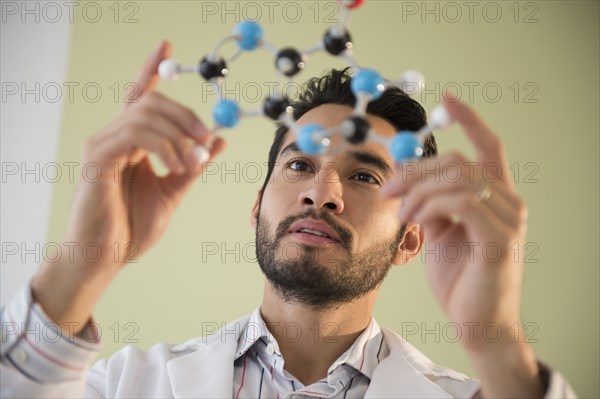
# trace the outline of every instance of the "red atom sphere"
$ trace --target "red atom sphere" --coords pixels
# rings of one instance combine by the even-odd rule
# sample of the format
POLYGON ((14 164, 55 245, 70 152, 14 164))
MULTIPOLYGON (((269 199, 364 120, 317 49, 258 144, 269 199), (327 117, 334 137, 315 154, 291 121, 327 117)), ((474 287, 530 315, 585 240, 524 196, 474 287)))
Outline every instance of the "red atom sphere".
POLYGON ((350 1, 346 0, 338 0, 339 3, 343 6, 347 8, 352 9, 357 8, 364 4, 365 0, 354 0, 350 1))

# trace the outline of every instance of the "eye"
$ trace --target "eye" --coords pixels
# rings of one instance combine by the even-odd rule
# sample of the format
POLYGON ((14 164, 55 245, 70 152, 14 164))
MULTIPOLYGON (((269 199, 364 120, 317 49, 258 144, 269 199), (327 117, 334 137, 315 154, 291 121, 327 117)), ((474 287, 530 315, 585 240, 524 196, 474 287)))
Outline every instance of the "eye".
POLYGON ((286 167, 292 170, 299 172, 304 172, 308 171, 313 168, 305 161, 301 159, 294 159, 287 163, 286 167))
POLYGON ((353 176, 353 180, 370 184, 375 184, 379 185, 380 183, 372 174, 364 172, 358 172, 353 176))

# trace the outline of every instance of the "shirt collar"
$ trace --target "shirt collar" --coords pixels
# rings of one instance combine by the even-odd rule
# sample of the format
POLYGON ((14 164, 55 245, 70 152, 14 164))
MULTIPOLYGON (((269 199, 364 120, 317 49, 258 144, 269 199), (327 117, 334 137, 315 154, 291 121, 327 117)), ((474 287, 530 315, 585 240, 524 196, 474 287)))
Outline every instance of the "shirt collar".
MULTIPOLYGON (((380 327, 373 317, 368 326, 359 336, 349 349, 340 356, 329 368, 328 374, 333 373, 340 365, 344 364, 352 367, 363 374, 370 379, 379 362, 389 355, 389 350, 385 342, 380 327)), ((262 338, 265 344, 274 344, 277 352, 279 352, 278 345, 275 339, 268 329, 261 315, 259 305, 251 315, 247 324, 238 341, 235 357, 236 360, 243 355, 262 338)))
POLYGON ((340 356, 329 368, 328 373, 332 373, 340 365, 345 364, 350 366, 363 374, 370 379, 376 367, 383 358, 387 356, 389 352, 385 343, 380 327, 373 317, 369 324, 359 336, 349 349, 340 356))
POLYGON ((251 315, 247 324, 239 338, 235 356, 236 360, 248 351, 259 339, 264 338, 265 343, 272 343, 277 344, 274 338, 268 329, 261 315, 259 305, 251 315))

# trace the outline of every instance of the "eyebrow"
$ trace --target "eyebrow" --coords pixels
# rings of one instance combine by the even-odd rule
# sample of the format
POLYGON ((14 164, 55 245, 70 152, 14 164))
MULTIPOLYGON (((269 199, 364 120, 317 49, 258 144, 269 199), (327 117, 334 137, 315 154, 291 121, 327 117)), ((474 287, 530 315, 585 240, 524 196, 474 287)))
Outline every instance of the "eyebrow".
POLYGON ((283 148, 279 154, 279 157, 282 157, 286 155, 290 152, 301 152, 296 142, 294 141, 283 148))
MULTIPOLYGON (((378 155, 365 151, 350 151, 346 153, 347 157, 362 163, 365 164, 370 165, 376 168, 387 178, 391 178, 394 174, 391 168, 384 158, 378 155)), ((278 157, 283 157, 290 153, 301 152, 296 142, 292 142, 283 148, 280 153, 278 157)))
POLYGON ((393 171, 385 160, 385 159, 378 155, 365 151, 351 151, 347 153, 347 157, 358 161, 362 163, 370 165, 380 170, 380 172, 386 177, 384 178, 389 178, 393 176, 393 171))

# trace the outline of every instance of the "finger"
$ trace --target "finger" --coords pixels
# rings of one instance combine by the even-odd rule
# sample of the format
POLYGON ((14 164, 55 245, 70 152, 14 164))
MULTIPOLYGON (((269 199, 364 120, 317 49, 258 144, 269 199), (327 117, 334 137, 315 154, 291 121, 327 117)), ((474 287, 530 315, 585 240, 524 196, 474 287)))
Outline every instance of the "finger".
POLYGON ((198 144, 204 145, 212 139, 212 133, 204 124, 192 110, 178 103, 159 93, 154 92, 144 98, 140 106, 149 108, 155 112, 159 113, 175 124, 198 144))
POLYGON ((428 222, 426 226, 424 224, 422 227, 424 231, 425 241, 426 243, 430 243, 434 242, 454 227, 455 228, 458 226, 448 220, 440 219, 441 220, 432 221, 428 222))
POLYGON ((492 194, 487 200, 483 201, 476 199, 482 204, 480 205, 490 210, 509 227, 512 229, 518 229, 522 221, 521 212, 514 206, 510 202, 506 200, 506 196, 502 195, 501 192, 504 186, 496 186, 491 190, 492 194))
POLYGON ((437 195, 469 190, 471 189, 470 184, 459 182, 453 183, 445 181, 437 182, 435 180, 432 182, 425 182, 416 187, 403 197, 401 207, 398 213, 399 220, 404 221, 412 220, 413 215, 418 212, 427 201, 430 198, 437 195))
POLYGON ((469 161, 463 154, 456 152, 448 152, 436 158, 432 158, 419 161, 414 161, 402 163, 395 166, 395 174, 394 178, 383 186, 380 191, 382 195, 388 198, 405 195, 409 192, 417 185, 429 179, 433 179, 437 182, 447 180, 445 176, 447 165, 451 165, 459 169, 461 174, 460 179, 465 178, 471 181, 478 178, 481 170, 475 167, 476 163, 469 161))
MULTIPOLYGON (((465 179, 458 181, 451 181, 445 180, 439 181, 433 180, 427 181, 413 188, 403 199, 402 206, 399 212, 399 216, 400 220, 405 221, 411 220, 414 214, 420 211, 430 198, 444 194, 465 192, 468 195, 476 196, 477 191, 481 189, 486 182, 480 181, 469 181, 465 179)), ((520 198, 514 197, 503 185, 497 184, 488 186, 492 191, 490 196, 484 202, 498 217, 511 227, 515 229, 519 227, 524 220, 522 207, 525 206, 520 198)))
MULTIPOLYGON (((151 127, 130 123, 122 129, 116 129, 115 133, 106 135, 96 140, 94 147, 94 151, 96 158, 104 160, 121 160, 125 161, 127 157, 139 150, 145 153, 151 152, 156 154, 168 169, 172 172, 181 174, 185 172, 185 166, 173 142, 165 135, 151 127)), ((126 165, 119 165, 120 169, 126 165)))
MULTIPOLYGON (((506 185, 498 184, 488 185, 491 191, 490 195, 486 200, 481 201, 482 205, 486 206, 490 209, 510 227, 516 230, 526 226, 528 217, 528 210, 524 200, 517 196, 514 190, 509 189, 506 185)), ((482 185, 477 188, 481 189, 482 185)))
POLYGON ((453 120, 456 120, 464 129, 467 136, 474 145, 476 153, 477 159, 480 163, 482 168, 486 168, 488 164, 493 163, 501 172, 500 180, 511 183, 510 175, 506 155, 501 141, 497 135, 491 130, 475 110, 466 104, 458 100, 456 96, 451 93, 447 92, 444 95, 444 105, 453 120))
POLYGON ((154 90, 160 79, 158 75, 158 66, 163 59, 171 57, 172 48, 170 43, 166 40, 162 40, 154 51, 147 58, 136 80, 136 90, 128 98, 134 103, 142 96, 150 91, 154 90))
POLYGON ((182 131, 180 127, 171 120, 159 113, 145 111, 132 116, 133 120, 127 123, 135 123, 141 127, 165 137, 171 141, 178 155, 180 162, 186 166, 186 170, 192 171, 196 169, 200 161, 195 154, 193 141, 182 131))
POLYGON ((214 141, 213 145, 210 151, 210 155, 208 161, 202 164, 193 172, 187 172, 181 175, 171 174, 162 178, 160 181, 161 186, 166 197, 170 198, 176 204, 180 201, 183 195, 191 185, 196 178, 202 174, 206 167, 208 162, 210 162, 222 152, 223 152, 226 146, 225 140, 218 136, 214 141))
MULTIPOLYGON (((428 225, 433 224, 441 225, 444 222, 450 229, 452 224, 458 224, 453 219, 452 215, 459 215, 460 219, 459 223, 464 226, 469 240, 478 242, 482 240, 489 242, 505 243, 510 235, 510 229, 490 208, 477 201, 471 193, 459 192, 448 192, 429 199, 413 217, 413 221, 421 225, 426 229, 428 225)), ((444 234, 442 231, 437 234, 444 234)))

